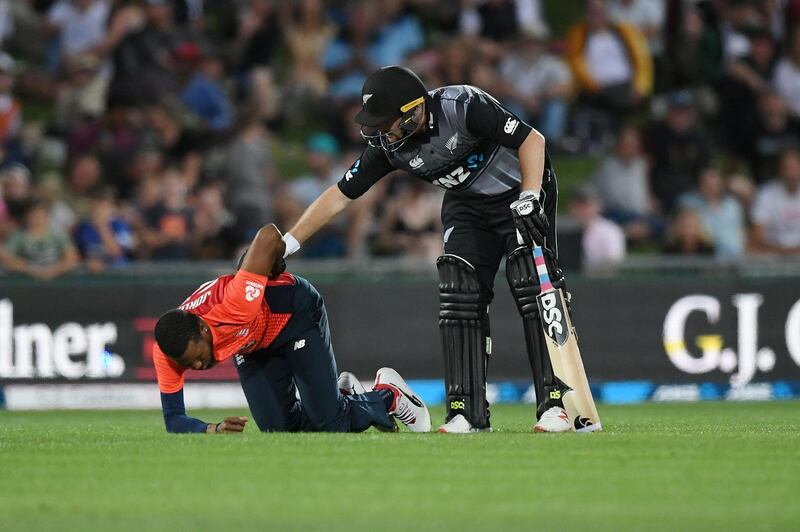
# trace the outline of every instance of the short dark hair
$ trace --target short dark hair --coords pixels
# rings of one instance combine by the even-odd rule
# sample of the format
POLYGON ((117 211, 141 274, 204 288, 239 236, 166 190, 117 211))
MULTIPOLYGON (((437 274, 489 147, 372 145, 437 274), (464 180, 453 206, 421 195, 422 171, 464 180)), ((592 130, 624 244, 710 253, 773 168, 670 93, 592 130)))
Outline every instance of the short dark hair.
POLYGON ((178 309, 173 309, 163 314, 157 321, 154 332, 156 341, 162 352, 169 357, 175 360, 179 359, 185 352, 188 346, 191 341, 200 338, 200 323, 198 317, 184 310, 178 309))

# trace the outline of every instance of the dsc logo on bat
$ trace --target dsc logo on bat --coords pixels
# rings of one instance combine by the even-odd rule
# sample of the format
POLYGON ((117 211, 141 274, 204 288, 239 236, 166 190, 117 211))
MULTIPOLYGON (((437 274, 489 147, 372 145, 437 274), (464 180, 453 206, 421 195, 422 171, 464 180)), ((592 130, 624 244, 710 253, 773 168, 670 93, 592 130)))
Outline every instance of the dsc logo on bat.
POLYGON ((542 318, 546 325, 545 329, 549 337, 559 345, 563 345, 566 343, 568 336, 566 324, 564 320, 565 313, 561 301, 556 292, 547 292, 537 298, 542 318))

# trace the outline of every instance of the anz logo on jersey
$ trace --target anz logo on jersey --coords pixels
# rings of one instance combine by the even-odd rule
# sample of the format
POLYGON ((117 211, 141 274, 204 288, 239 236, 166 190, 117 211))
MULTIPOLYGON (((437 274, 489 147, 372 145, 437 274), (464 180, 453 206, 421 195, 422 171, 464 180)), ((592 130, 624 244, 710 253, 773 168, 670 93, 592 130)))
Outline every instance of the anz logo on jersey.
POLYGON ((446 189, 451 189, 465 183, 472 174, 472 170, 474 170, 481 166, 485 159, 484 153, 471 153, 466 158, 466 165, 461 165, 456 168, 443 177, 433 180, 432 184, 442 187, 446 189))

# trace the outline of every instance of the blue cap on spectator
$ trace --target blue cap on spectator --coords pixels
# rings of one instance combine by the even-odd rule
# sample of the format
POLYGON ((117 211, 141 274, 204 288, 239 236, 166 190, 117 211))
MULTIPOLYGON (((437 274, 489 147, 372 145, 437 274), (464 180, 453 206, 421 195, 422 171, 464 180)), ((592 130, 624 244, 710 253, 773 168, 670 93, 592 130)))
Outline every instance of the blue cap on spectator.
POLYGON ((339 154, 339 146, 337 140, 331 135, 327 133, 316 133, 310 137, 307 142, 307 151, 322 153, 331 157, 337 157, 339 154))
POLYGON ((694 102, 693 98, 690 92, 686 90, 681 90, 668 93, 666 97, 666 101, 669 108, 690 108, 693 106, 694 102))

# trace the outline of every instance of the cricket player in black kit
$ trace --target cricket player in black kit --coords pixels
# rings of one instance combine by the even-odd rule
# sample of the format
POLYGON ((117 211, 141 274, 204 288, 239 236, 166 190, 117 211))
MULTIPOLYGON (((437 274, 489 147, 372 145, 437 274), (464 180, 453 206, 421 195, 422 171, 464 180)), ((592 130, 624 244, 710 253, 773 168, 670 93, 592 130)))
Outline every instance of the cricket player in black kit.
POLYGON ((540 290, 531 251, 534 242, 548 249, 550 274, 556 286, 563 287, 563 275, 557 267, 556 224, 557 180, 545 148, 543 136, 507 110, 488 93, 469 85, 448 86, 429 91, 413 71, 393 65, 376 71, 365 81, 362 91, 362 109, 356 117, 368 146, 339 182, 324 192, 306 211, 284 238, 287 256, 298 250, 303 242, 386 174, 398 168, 446 190, 441 213, 444 226, 444 255, 438 258, 440 302, 439 323, 445 366, 447 416, 440 432, 467 432, 491 430, 486 392, 486 368, 491 349, 488 308, 493 296, 494 279, 503 255, 507 261, 507 278, 522 318, 537 398, 537 432, 559 432, 571 429, 561 399, 563 384, 554 377, 541 327, 535 298, 540 290))

